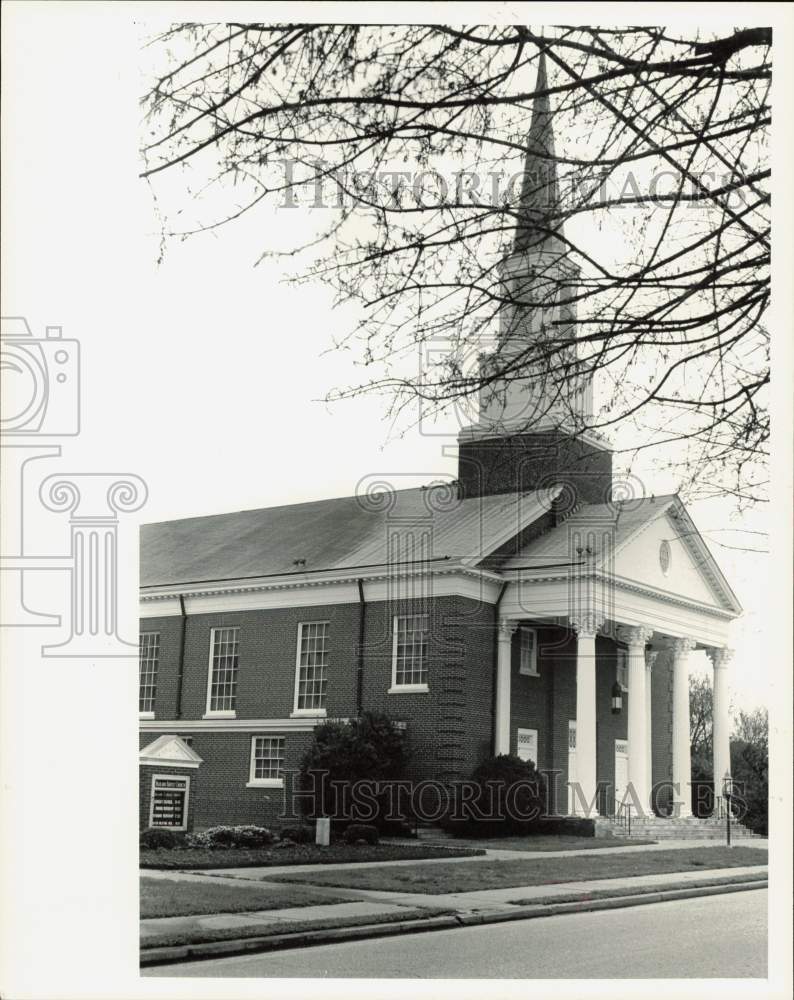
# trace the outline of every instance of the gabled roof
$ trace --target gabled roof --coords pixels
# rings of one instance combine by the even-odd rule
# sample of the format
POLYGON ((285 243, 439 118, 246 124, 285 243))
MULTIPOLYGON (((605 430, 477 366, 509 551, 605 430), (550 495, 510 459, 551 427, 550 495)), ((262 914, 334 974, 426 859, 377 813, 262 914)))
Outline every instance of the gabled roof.
MULTIPOLYGON (((530 576, 556 570, 565 571, 574 563, 570 549, 571 531, 595 529, 592 536, 596 545, 604 533, 601 529, 610 529, 611 543, 608 550, 591 552, 595 569, 611 572, 616 558, 647 528, 661 517, 671 517, 677 525, 676 535, 688 552, 694 566, 707 584, 717 602, 738 614, 742 611, 741 605, 677 494, 632 500, 621 504, 586 504, 577 509, 563 522, 525 546, 520 553, 504 561, 499 568, 501 572, 522 569, 523 575, 530 576)), ((636 579, 642 582, 641 570, 636 579)))
POLYGON ((197 768, 204 761, 180 736, 172 734, 163 734, 139 751, 139 763, 156 766, 197 768))
POLYGON ((320 571, 366 570, 410 560, 431 560, 433 564, 480 561, 546 512, 559 489, 462 499, 447 485, 349 497, 142 525, 140 544, 141 587, 190 585, 203 582, 291 575, 308 577, 320 571), (415 549, 405 548, 410 538, 417 540, 415 549))

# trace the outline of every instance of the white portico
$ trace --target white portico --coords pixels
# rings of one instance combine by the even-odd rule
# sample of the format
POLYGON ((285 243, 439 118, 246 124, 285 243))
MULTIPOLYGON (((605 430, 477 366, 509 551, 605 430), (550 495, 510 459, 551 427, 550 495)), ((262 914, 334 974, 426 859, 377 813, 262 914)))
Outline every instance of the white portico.
POLYGON ((571 799, 577 811, 592 810, 597 797, 597 742, 603 691, 599 695, 596 646, 599 636, 612 640, 621 653, 628 698, 626 725, 627 784, 624 798, 634 806, 634 815, 651 814, 660 787, 672 793, 673 816, 691 816, 689 706, 690 658, 695 650, 706 650, 714 666, 714 772, 718 783, 729 768, 728 667, 732 655, 727 648, 729 623, 741 612, 737 601, 677 496, 600 505, 581 505, 556 527, 528 545, 500 568, 510 581, 500 605, 496 703, 496 752, 508 752, 511 740, 511 635, 521 624, 557 622, 575 634, 576 693, 575 712, 576 781, 580 791, 571 799), (671 748, 670 772, 653 774, 653 670, 662 655, 670 680, 668 734, 659 733, 671 748))

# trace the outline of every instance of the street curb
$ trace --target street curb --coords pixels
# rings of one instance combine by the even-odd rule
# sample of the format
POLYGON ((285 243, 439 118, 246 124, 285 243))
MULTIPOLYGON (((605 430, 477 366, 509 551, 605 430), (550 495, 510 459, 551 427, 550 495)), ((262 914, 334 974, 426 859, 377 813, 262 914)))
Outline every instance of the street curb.
POLYGON ((152 966, 256 952, 261 953, 338 942, 454 928, 464 926, 474 926, 559 915, 622 908, 713 895, 768 888, 768 879, 764 877, 753 880, 710 885, 704 887, 652 891, 640 894, 538 905, 512 906, 508 909, 466 914, 446 915, 385 923, 321 929, 292 933, 172 946, 141 949, 140 966, 152 966))

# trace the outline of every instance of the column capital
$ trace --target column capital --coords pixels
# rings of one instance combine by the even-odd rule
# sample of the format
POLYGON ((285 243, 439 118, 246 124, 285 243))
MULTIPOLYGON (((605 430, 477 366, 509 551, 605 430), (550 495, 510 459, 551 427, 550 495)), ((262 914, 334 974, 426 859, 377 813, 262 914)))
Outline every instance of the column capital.
POLYGON ((715 670, 720 669, 727 669, 734 655, 734 650, 726 647, 716 647, 707 649, 707 654, 711 660, 715 670))
POLYGON ((617 631, 617 638, 622 642, 630 646, 640 646, 644 647, 653 634, 653 629, 646 626, 620 626, 617 631))
POLYGON ((605 617, 594 612, 586 612, 571 617, 569 620, 570 627, 576 632, 578 637, 595 637, 603 626, 605 621, 605 617))
POLYGON ((671 640, 670 647, 676 659, 684 657, 695 648, 696 643, 694 639, 687 637, 679 637, 671 640))
POLYGON ((517 631, 519 624, 517 621, 505 618, 500 618, 498 624, 498 640, 501 642, 510 642, 513 634, 517 631))
POLYGON ((653 668, 658 657, 660 651, 655 649, 646 650, 645 657, 645 663, 646 669, 650 672, 653 668))

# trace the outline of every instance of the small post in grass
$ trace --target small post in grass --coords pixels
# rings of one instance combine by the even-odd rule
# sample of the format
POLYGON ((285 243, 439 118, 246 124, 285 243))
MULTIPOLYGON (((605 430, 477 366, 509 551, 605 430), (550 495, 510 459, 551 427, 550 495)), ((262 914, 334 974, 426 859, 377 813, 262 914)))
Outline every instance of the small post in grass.
POLYGON ((329 846, 330 842, 330 818, 326 817, 321 817, 316 820, 316 835, 315 839, 316 845, 323 846, 329 846))
POLYGON ((726 801, 726 827, 727 847, 731 848, 731 802, 733 781, 727 769, 723 778, 722 793, 726 801))

